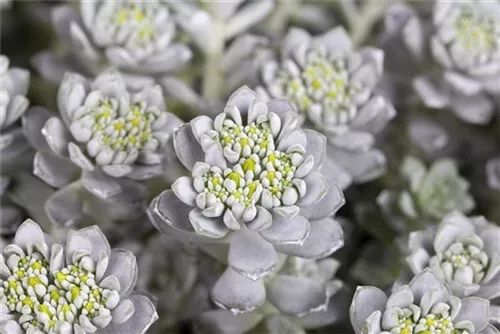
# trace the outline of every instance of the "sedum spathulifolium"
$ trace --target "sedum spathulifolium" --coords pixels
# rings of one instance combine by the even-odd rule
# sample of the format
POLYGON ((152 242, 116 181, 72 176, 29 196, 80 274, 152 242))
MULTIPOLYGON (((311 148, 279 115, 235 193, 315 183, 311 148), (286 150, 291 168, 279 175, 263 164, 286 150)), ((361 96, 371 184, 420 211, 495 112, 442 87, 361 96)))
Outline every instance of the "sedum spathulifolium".
POLYGON ((97 226, 69 232, 66 245, 55 243, 46 235, 36 223, 29 219, 19 227, 12 244, 7 245, 2 249, 0 280, 0 300, 1 304, 0 331, 4 333, 125 333, 144 333, 158 317, 153 302, 147 297, 133 292, 138 273, 135 256, 131 252, 120 249, 110 249, 108 241, 97 226))
POLYGON ((400 189, 387 189, 381 192, 377 198, 378 204, 391 216, 401 216, 410 221, 425 225, 431 223, 438 223, 448 214, 454 211, 469 213, 475 206, 475 201, 469 191, 470 183, 459 174, 458 165, 453 159, 443 158, 436 161, 428 168, 417 157, 408 156, 403 160, 400 170, 403 183, 400 189))
POLYGON ((413 272, 417 273, 428 267, 442 280, 448 285, 455 295, 460 297, 471 296, 476 296, 488 299, 494 299, 500 296, 499 292, 500 280, 500 247, 498 247, 498 238, 500 234, 500 228, 481 216, 467 217, 457 211, 446 216, 437 227, 410 233, 408 246, 410 253, 407 260, 413 272))
POLYGON ((81 213, 82 191, 109 204, 104 210, 113 211, 113 216, 124 217, 143 214, 147 190, 143 181, 162 175, 164 171, 169 152, 167 142, 174 129, 182 123, 178 118, 166 110, 163 95, 159 86, 151 86, 137 93, 128 90, 122 77, 118 72, 111 70, 101 73, 95 80, 89 80, 76 73, 67 73, 59 88, 57 100, 59 114, 53 114, 43 108, 35 107, 29 110, 24 117, 24 127, 28 141, 37 150, 33 164, 33 173, 51 186, 60 189, 48 201, 47 205, 52 219, 63 224, 76 220, 81 213))
POLYGON ((161 0, 141 1, 132 0, 106 1, 85 1, 68 4, 62 4, 52 9, 52 24, 62 48, 62 52, 46 51, 36 54, 33 60, 34 65, 44 78, 58 84, 63 80, 66 71, 78 72, 93 78, 109 67, 114 67, 123 73, 127 86, 134 90, 139 90, 153 84, 158 80, 170 76, 183 69, 191 59, 192 53, 186 45, 176 41, 177 32, 175 19, 166 1, 161 0))
POLYGON ((477 297, 468 297, 461 299, 453 295, 445 284, 428 269, 416 275, 409 284, 396 288, 389 296, 377 287, 367 286, 358 287, 354 296, 350 309, 350 319, 356 333, 399 334, 424 333, 455 334, 494 333, 498 332, 493 325, 489 323, 490 305, 488 300, 477 297))
POLYGON ((330 218, 344 202, 343 194, 337 185, 325 177, 322 171, 326 142, 325 137, 314 131, 301 129, 297 115, 288 103, 276 100, 265 102, 261 101, 254 92, 243 86, 230 97, 224 110, 213 119, 202 115, 182 126, 174 133, 173 142, 178 159, 189 171, 189 175, 177 179, 170 190, 165 191, 152 201, 149 211, 153 224, 164 233, 198 242, 208 248, 218 246, 228 252, 220 258, 228 263, 228 267, 212 290, 212 298, 215 303, 236 313, 252 311, 264 303, 266 294, 263 279, 276 267, 278 259, 277 252, 308 258, 322 258, 332 253, 343 245, 342 230, 338 222, 330 218))
POLYGON ((374 147, 375 135, 383 129, 396 113, 392 104, 375 91, 383 75, 384 54, 382 50, 369 47, 355 49, 349 36, 343 28, 337 27, 317 36, 311 36, 306 30, 291 27, 281 41, 278 53, 270 60, 260 62, 261 85, 257 91, 268 98, 276 98, 288 100, 295 108, 306 125, 319 131, 327 136, 329 145, 327 147, 330 169, 344 188, 352 182, 363 183, 379 177, 385 173, 386 159, 383 153, 374 147))
POLYGON ((398 57, 395 61, 401 65, 394 70, 394 78, 399 78, 398 86, 405 86, 403 80, 412 80, 414 90, 420 99, 427 107, 441 109, 450 109, 463 121, 473 124, 488 124, 494 115, 496 107, 495 96, 499 93, 500 55, 500 4, 496 1, 471 0, 454 2, 435 0, 433 4, 431 15, 426 15, 406 4, 396 4, 387 11, 384 38, 387 51, 398 57), (418 69, 408 76, 408 68, 418 69))

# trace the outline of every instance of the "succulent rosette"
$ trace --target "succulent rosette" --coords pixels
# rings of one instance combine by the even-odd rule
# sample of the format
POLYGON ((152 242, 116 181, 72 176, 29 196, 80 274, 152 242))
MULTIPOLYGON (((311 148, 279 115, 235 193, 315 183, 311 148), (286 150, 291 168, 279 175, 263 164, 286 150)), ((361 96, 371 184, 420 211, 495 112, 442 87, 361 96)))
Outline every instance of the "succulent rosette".
POLYGON ((326 141, 324 136, 312 130, 302 130, 299 125, 298 116, 288 102, 277 100, 263 102, 248 87, 242 87, 231 95, 223 112, 213 119, 202 115, 177 129, 173 137, 173 145, 180 161, 189 171, 191 175, 179 178, 174 182, 171 189, 165 191, 152 201, 149 212, 154 225, 162 232, 207 245, 212 244, 220 259, 227 262, 229 266, 212 291, 212 299, 219 305, 236 312, 250 311, 262 305, 265 299, 263 278, 275 269, 278 259, 277 252, 308 258, 321 258, 329 255, 343 245, 342 230, 338 222, 330 218, 344 203, 344 197, 339 187, 323 174, 322 165, 324 158, 326 141))
POLYGON ((378 203, 385 209, 390 210, 393 205, 405 217, 414 220, 419 220, 422 222, 438 222, 448 214, 454 211, 459 211, 465 213, 469 213, 475 206, 475 202, 469 191, 470 184, 467 180, 460 176, 456 162, 454 160, 445 158, 437 160, 428 168, 416 157, 409 156, 404 159, 400 170, 402 176, 405 181, 403 189, 396 191, 386 190, 381 193, 377 199, 378 203))
POLYGON ((389 297, 381 290, 372 286, 364 286, 358 287, 353 299, 350 309, 351 324, 357 334, 362 333, 386 334, 393 333, 405 334, 414 333, 459 333, 463 334, 476 333, 498 333, 497 329, 489 323, 490 309, 490 304, 488 300, 478 297, 466 297, 461 299, 451 294, 447 286, 431 271, 427 269, 414 277, 408 285, 403 285, 396 288, 389 297))
POLYGON ((437 277, 444 281, 450 288, 454 295, 461 297, 468 296, 476 296, 488 299, 494 299, 500 296, 500 248, 497 243, 500 235, 500 227, 489 222, 483 217, 478 216, 469 218, 458 212, 453 212, 446 216, 438 227, 420 231, 412 232, 409 237, 409 247, 410 255, 406 258, 414 274, 423 271, 426 267, 430 267, 437 277))
POLYGON ((59 115, 53 114, 42 108, 31 108, 24 117, 24 128, 27 139, 37 151, 34 160, 33 173, 53 187, 60 189, 47 204, 55 220, 63 219, 65 223, 73 218, 63 215, 73 215, 69 211, 78 204, 82 192, 88 192, 96 198, 110 202, 119 203, 124 211, 122 216, 127 216, 135 207, 144 208, 147 190, 142 181, 161 175, 168 155, 167 142, 175 127, 182 123, 177 117, 166 111, 162 92, 159 86, 149 87, 138 93, 129 93, 120 74, 114 71, 101 73, 95 80, 90 81, 75 73, 68 73, 60 86, 57 99, 59 115), (62 206, 61 210, 55 209, 62 206))
POLYGON ((279 56, 263 64, 261 71, 263 87, 259 89, 259 93, 270 98, 284 98, 292 103, 301 116, 308 124, 328 137, 328 156, 337 170, 339 175, 344 174, 342 182, 344 187, 352 180, 356 182, 365 182, 376 178, 385 172, 385 156, 380 150, 373 148, 376 133, 383 129, 396 113, 391 103, 375 91, 383 72, 383 62, 384 54, 381 50, 367 47, 356 51, 344 28, 338 27, 314 38, 304 30, 292 27, 282 40, 279 56))
POLYGON ((6 333, 144 333, 157 318, 155 307, 150 299, 133 291, 137 277, 137 266, 135 256, 128 251, 120 249, 111 249, 106 238, 97 226, 70 232, 65 246, 52 242, 36 223, 28 219, 19 228, 12 243, 4 247, 1 257, 0 290, 1 315, 0 320, 0 332, 6 333))
POLYGON ((203 312, 196 322, 197 328, 204 333, 283 333, 287 332, 304 333, 306 329, 311 329, 325 326, 346 318, 347 314, 342 307, 342 303, 346 303, 346 295, 343 291, 343 283, 334 277, 340 263, 331 258, 319 260, 310 260, 294 257, 285 257, 280 261, 280 265, 265 279, 266 292, 268 290, 267 303, 262 307, 249 313, 235 315, 226 310, 216 309, 203 312))
MULTIPOLYGON (((436 0, 429 18, 407 5, 398 4, 388 11, 386 21, 386 50, 400 56, 404 54, 394 50, 405 50, 407 62, 400 65, 407 67, 409 61, 433 69, 424 74, 420 71, 409 75, 414 75, 413 86, 415 91, 426 106, 433 108, 449 108, 463 121, 474 124, 486 124, 492 119, 496 108, 494 98, 499 92, 500 62, 500 3, 493 1, 472 0, 453 2, 436 0)), ((395 77, 409 74, 396 71, 395 77)))
POLYGON ((54 8, 52 12, 52 22, 62 47, 62 52, 50 51, 41 52, 34 57, 33 63, 43 77, 59 84, 67 71, 82 73, 90 77, 94 77, 111 66, 120 70, 124 75, 125 81, 130 88, 139 90, 152 84, 157 80, 171 75, 182 69, 193 56, 187 45, 175 41, 176 33, 175 19, 170 11, 166 1, 160 0, 143 1, 129 0, 79 1, 76 5, 66 4, 54 8))

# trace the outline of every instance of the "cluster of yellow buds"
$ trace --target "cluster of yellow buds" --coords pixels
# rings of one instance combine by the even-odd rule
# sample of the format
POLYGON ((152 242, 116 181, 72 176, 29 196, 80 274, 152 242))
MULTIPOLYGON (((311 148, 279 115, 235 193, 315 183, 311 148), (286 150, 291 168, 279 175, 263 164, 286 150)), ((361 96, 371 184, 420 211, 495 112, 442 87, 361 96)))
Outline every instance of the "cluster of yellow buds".
POLYGON ((427 316, 422 316, 420 307, 413 304, 408 308, 400 309, 398 320, 398 324, 391 329, 390 333, 401 334, 468 334, 467 330, 458 330, 454 328, 449 312, 451 307, 445 303, 437 303, 427 316))
POLYGON ((86 329, 93 328, 98 329, 90 321, 97 322, 100 327, 106 327, 111 321, 111 310, 115 308, 120 300, 118 292, 110 288, 100 287, 96 282, 96 263, 85 253, 74 257, 75 262, 60 270, 50 273, 50 265, 42 254, 36 251, 26 256, 21 249, 11 245, 13 251, 8 257, 5 269, 11 273, 5 280, 0 280, 0 302, 6 306, 10 312, 19 314, 19 323, 26 331, 37 330, 46 333, 59 332, 65 327, 77 324, 86 329))
POLYGON ((83 107, 80 116, 71 124, 71 130, 76 139, 83 143, 86 143, 87 151, 90 157, 95 158, 97 163, 101 165, 116 164, 131 164, 135 162, 142 151, 155 151, 164 139, 158 137, 154 132, 165 123, 167 114, 154 107, 149 107, 145 101, 140 100, 125 107, 112 97, 104 97, 97 91, 89 94, 87 98, 88 105, 83 107))

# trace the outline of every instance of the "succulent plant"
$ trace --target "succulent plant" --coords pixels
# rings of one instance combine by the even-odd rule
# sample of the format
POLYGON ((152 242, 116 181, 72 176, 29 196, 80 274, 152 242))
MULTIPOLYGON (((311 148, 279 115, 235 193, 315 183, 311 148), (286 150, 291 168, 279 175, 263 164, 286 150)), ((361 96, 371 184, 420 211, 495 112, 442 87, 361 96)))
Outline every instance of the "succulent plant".
POLYGON ((275 268, 278 258, 276 251, 305 258, 323 258, 343 246, 342 231, 338 222, 330 218, 344 202, 341 190, 324 175, 321 168, 324 159, 325 137, 314 131, 299 128, 297 115, 289 104, 283 101, 262 102, 252 90, 242 87, 229 98, 226 108, 213 120, 205 116, 199 116, 181 127, 174 133, 173 144, 179 161, 190 171, 191 175, 177 179, 170 190, 165 191, 152 201, 149 211, 153 224, 162 232, 201 243, 218 243, 230 247, 226 259, 230 265, 212 291, 212 297, 217 304, 237 312, 251 311, 263 303, 265 295, 262 279, 275 268))
MULTIPOLYGON (((425 105, 432 108, 449 108, 463 121, 475 124, 486 124, 492 119, 496 108, 493 96, 498 94, 500 85, 498 79, 500 71, 500 32, 498 25, 500 14, 500 4, 495 1, 468 0, 457 2, 435 1, 429 18, 407 5, 398 3, 388 11, 386 21, 386 33, 387 47, 393 54, 404 55, 394 50, 404 50, 409 51, 408 57, 403 58, 410 62, 414 60, 424 69, 414 73, 413 88, 425 105)), ((395 76, 408 74, 396 70, 395 76)))
POLYGON ((426 230, 412 232, 409 237, 409 248, 410 254, 407 259, 412 270, 415 274, 430 266, 436 276, 445 282, 456 296, 460 297, 471 296, 477 296, 488 299, 499 297, 500 275, 497 275, 500 270, 500 250, 497 241, 500 234, 500 228, 489 222, 483 217, 472 217, 468 218, 459 212, 453 212, 446 216, 437 228, 430 228, 426 230))
POLYGON ((386 190, 381 193, 377 200, 382 207, 387 209, 395 204, 400 212, 409 219, 419 221, 423 224, 438 222, 448 214, 454 211, 459 211, 465 213, 469 213, 475 206, 475 201, 468 191, 469 187, 469 182, 460 176, 458 170, 458 166, 454 160, 445 158, 435 161, 428 170, 423 162, 413 156, 408 156, 404 160, 400 169, 402 176, 405 181, 403 189, 399 191, 386 190))
POLYGON ((459 333, 463 334, 474 333, 498 333, 494 326, 489 323, 489 301, 478 297, 466 297, 461 299, 451 294, 447 286, 443 283, 429 270, 425 270, 415 276, 409 284, 400 286, 389 297, 380 289, 370 286, 364 286, 358 287, 350 308, 350 314, 351 322, 356 333, 370 333, 379 334, 397 333, 401 334, 418 333, 441 333, 451 334, 459 333))
POLYGON ((375 91, 383 72, 383 62, 384 54, 380 49, 370 48, 354 49, 349 36, 343 28, 338 27, 314 38, 304 30, 292 27, 283 38, 279 53, 275 58, 263 63, 261 70, 263 87, 258 87, 258 92, 265 97, 289 99, 306 123, 329 137, 328 156, 340 171, 344 171, 344 187, 348 184, 349 179, 359 182, 365 182, 378 177, 385 172, 385 155, 380 151, 373 148, 375 134, 382 130, 396 113, 391 103, 375 91))
POLYGON ((500 334, 500 204, 500 0, 454 0, 411 1, 349 0, 327 1, 295 0, 44 0, 22 1, 0 0, 1 51, 0 60, 0 334, 140 334, 144 333, 253 334, 500 334))
POLYGON ((2 248, 0 282, 0 301, 2 305, 0 324, 0 331, 6 333, 122 333, 127 332, 144 333, 158 317, 154 305, 149 298, 133 292, 137 276, 137 267, 136 260, 132 253, 119 249, 110 249, 108 241, 97 226, 70 232, 65 246, 53 242, 33 220, 26 220, 19 228, 12 243, 2 248))
POLYGON ((63 220, 63 224, 72 219, 70 210, 80 202, 78 192, 85 191, 102 200, 122 204, 122 216, 134 214, 133 210, 142 207, 147 195, 147 188, 140 182, 163 174, 168 155, 167 142, 174 129, 182 123, 177 117, 166 111, 161 90, 158 86, 149 87, 138 93, 129 93, 120 74, 114 71, 102 72, 95 80, 90 81, 75 73, 68 73, 62 83, 58 93, 58 108, 61 116, 54 115, 42 108, 37 107, 29 110, 24 117, 24 126, 27 139, 37 151, 34 160, 33 173, 53 187, 61 189, 48 202, 53 220, 63 220))
POLYGON ((79 1, 75 6, 64 4, 53 9, 52 22, 63 48, 62 54, 52 51, 44 51, 34 57, 33 62, 43 77, 59 84, 67 71, 78 72, 93 78, 111 66, 120 70, 128 87, 135 90, 140 90, 154 83, 158 80, 171 75, 180 70, 190 61, 192 54, 188 47, 182 43, 176 41, 176 24, 167 2, 162 0, 145 1, 126 0, 114 1, 79 1))

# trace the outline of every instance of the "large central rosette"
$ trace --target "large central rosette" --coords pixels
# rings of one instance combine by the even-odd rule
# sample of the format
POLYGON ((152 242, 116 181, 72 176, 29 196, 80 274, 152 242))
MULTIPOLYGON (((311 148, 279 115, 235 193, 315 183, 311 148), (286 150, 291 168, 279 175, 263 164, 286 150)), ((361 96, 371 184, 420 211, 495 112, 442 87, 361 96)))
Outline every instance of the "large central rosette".
MULTIPOLYGON (((239 230, 241 223, 251 223, 259 225, 271 222, 269 210, 275 208, 291 216, 299 211, 299 205, 307 205, 317 201, 325 195, 328 189, 327 182, 321 173, 313 171, 314 163, 314 156, 306 154, 306 135, 300 130, 296 130, 293 117, 281 118, 269 109, 265 103, 255 100, 250 104, 246 123, 236 105, 230 105, 213 121, 213 128, 200 137, 201 144, 208 151, 220 145, 226 162, 222 160, 213 166, 204 162, 196 162, 192 171, 192 177, 179 178, 173 187, 174 192, 186 204, 196 205, 198 209, 191 212, 191 220, 196 220, 199 215, 211 218, 221 216, 225 225, 230 229, 239 230)), ((196 120, 197 126, 209 125, 212 121, 205 118, 196 120)))
POLYGON ((248 311, 261 305, 265 298, 264 286, 261 279, 273 270, 278 260, 276 251, 307 258, 323 258, 343 245, 342 232, 338 223, 329 217, 345 202, 341 190, 321 172, 326 146, 326 138, 314 130, 301 130, 298 115, 288 102, 276 100, 263 103, 251 89, 243 87, 231 96, 223 112, 212 119, 205 116, 200 116, 178 129, 173 136, 174 147, 179 160, 190 172, 190 176, 181 177, 174 182, 171 190, 166 190, 151 203, 150 214, 156 227, 165 233, 211 244, 216 243, 229 244, 228 254, 223 256, 229 267, 212 291, 215 302, 234 311, 248 311), (235 286, 237 290, 217 289, 225 285, 235 286), (244 286, 253 285, 250 289, 259 290, 256 295, 244 286), (242 298, 249 293, 253 294, 251 298, 242 298))

